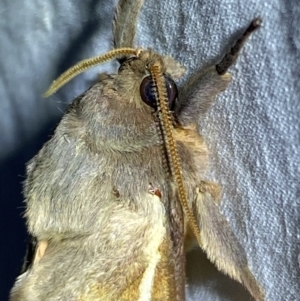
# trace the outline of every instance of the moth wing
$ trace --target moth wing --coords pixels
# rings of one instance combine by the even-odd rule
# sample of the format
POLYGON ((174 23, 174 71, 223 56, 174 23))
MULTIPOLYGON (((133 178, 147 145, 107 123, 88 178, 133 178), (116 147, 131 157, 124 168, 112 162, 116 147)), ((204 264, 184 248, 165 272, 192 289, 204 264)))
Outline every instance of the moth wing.
POLYGON ((220 211, 217 203, 217 199, 219 188, 216 184, 210 183, 202 182, 197 189, 196 201, 193 208, 199 222, 202 247, 211 261, 215 263, 218 269, 229 275, 229 276, 245 285, 245 286, 256 300, 257 301, 261 301, 265 300, 263 291, 251 272, 248 266, 247 257, 244 250, 231 229, 229 224, 220 211))
POLYGON ((130 47, 134 47, 134 39, 135 37, 138 18, 139 13, 143 4, 144 0, 120 0, 116 8, 115 13, 113 25, 113 40, 115 48, 130 47))

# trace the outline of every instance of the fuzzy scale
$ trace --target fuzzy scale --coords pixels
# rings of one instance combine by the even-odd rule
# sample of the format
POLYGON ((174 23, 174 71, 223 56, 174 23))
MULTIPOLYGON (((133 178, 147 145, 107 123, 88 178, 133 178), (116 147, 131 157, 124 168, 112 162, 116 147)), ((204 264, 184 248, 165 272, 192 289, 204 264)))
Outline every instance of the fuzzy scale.
MULTIPOLYGON (((51 139, 27 166, 27 177, 24 187, 26 206, 25 215, 29 232, 36 239, 35 255, 30 266, 17 280, 11 294, 10 301, 68 301, 116 300, 125 301, 185 301, 185 264, 183 243, 187 251, 194 243, 194 237, 187 222, 183 217, 176 187, 168 173, 164 149, 167 143, 157 122, 161 116, 142 101, 143 87, 141 83, 153 66, 159 66, 161 73, 178 80, 185 70, 169 56, 162 56, 150 50, 133 50, 137 19, 143 0, 120 0, 116 10, 113 33, 115 47, 131 47, 130 54, 137 53, 135 58, 125 57, 119 59, 121 66, 116 75, 101 74, 98 82, 71 104, 51 139)), ((260 20, 255 19, 238 42, 218 65, 197 73, 188 80, 179 92, 179 99, 175 101, 173 126, 168 124, 170 136, 175 141, 173 151, 178 152, 183 184, 187 199, 197 221, 200 234, 199 244, 219 269, 245 285, 257 301, 264 301, 263 293, 248 267, 246 255, 218 208, 220 189, 218 185, 203 180, 207 163, 207 150, 196 123, 210 106, 217 94, 225 90, 231 79, 226 69, 237 59, 239 51, 249 35, 259 26, 260 20)), ((163 120, 172 120, 171 116, 166 112, 163 120)), ((72 76, 73 71, 82 68, 78 66, 67 73, 72 76)), ((79 66, 89 67, 86 60, 79 66)))
MULTIPOLYGON (((128 291, 128 287, 136 278, 141 277, 139 289, 143 295, 151 294, 151 290, 146 292, 145 288, 149 289, 149 283, 153 283, 155 273, 167 274, 162 267, 162 272, 156 271, 156 265, 165 266, 159 259, 167 256, 158 251, 166 232, 164 226, 165 220, 163 203, 147 191, 150 182, 161 190, 162 198, 168 195, 168 179, 163 168, 161 148, 151 109, 141 102, 140 97, 128 100, 116 95, 115 89, 133 90, 141 83, 129 82, 124 73, 134 78, 135 72, 125 70, 119 75, 106 77, 73 103, 57 128, 55 134, 28 166, 25 193, 27 204, 26 216, 30 233, 40 241, 44 240, 49 242, 45 255, 31 270, 25 279, 16 285, 14 296, 22 295, 23 300, 28 295, 30 300, 49 300, 54 297, 64 301, 71 297, 78 298, 79 291, 84 295, 83 300, 96 300, 93 291, 102 300, 112 300, 122 291, 128 291), (58 274, 66 275, 60 281, 61 292, 56 284, 58 274), (31 288, 29 292, 17 289, 22 286, 31 288), (115 188, 119 192, 117 197, 113 192, 115 188), (128 81, 133 87, 126 87, 128 81), (56 267, 51 272, 48 267, 56 267), (124 270, 119 268, 127 266, 124 270)), ((185 166, 184 175, 188 180, 190 193, 199 180, 195 174, 195 170, 204 170, 206 159, 206 148, 200 150, 202 157, 184 144, 184 136, 181 128, 177 134, 183 162, 185 166), (199 162, 196 166, 192 157, 196 154, 199 162)))
MULTIPOLYGON (((164 203, 170 192, 169 180, 163 167, 161 147, 152 109, 142 102, 139 93, 140 82, 147 73, 146 66, 158 59, 164 64, 164 58, 150 51, 139 59, 130 63, 116 75, 101 76, 101 81, 93 86, 84 94, 74 101, 58 126, 54 135, 28 165, 24 192, 27 206, 26 215, 29 232, 40 241, 47 241, 47 246, 37 262, 24 274, 20 276, 11 294, 11 301, 64 300, 125 300, 157 301, 177 300, 177 294, 172 288, 174 284, 173 274, 176 266, 176 258, 172 257, 172 245, 170 241, 164 203), (161 198, 149 192, 149 182, 161 192, 161 198)), ((219 189, 215 184, 204 184, 203 177, 207 162, 207 149, 195 125, 197 117, 190 112, 203 112, 203 102, 208 101, 199 97, 197 102, 192 99, 178 109, 178 118, 182 124, 190 124, 183 127, 175 127, 173 132, 177 145, 188 199, 198 219, 204 246, 210 258, 217 263, 218 267, 246 285, 259 300, 263 300, 259 289, 247 267, 246 257, 216 205, 219 189), (251 276, 248 284, 247 272, 251 276)), ((214 94, 225 89, 229 78, 210 71, 208 76, 213 85, 214 94)), ((201 94, 201 82, 208 83, 205 73, 200 82, 199 96, 201 94)), ((172 64, 165 66, 165 72, 172 74, 172 64)), ((186 225, 187 238, 192 238, 186 225)))

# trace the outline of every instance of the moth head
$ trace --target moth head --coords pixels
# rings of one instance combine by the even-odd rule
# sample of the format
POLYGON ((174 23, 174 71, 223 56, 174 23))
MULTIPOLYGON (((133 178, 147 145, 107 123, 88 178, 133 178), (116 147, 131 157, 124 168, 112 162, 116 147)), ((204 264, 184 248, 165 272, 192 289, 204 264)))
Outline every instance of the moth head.
POLYGON ((164 79, 167 91, 167 97, 169 104, 169 109, 173 112, 178 95, 178 89, 172 75, 172 69, 169 68, 171 64, 166 64, 164 57, 156 53, 153 50, 149 49, 144 51, 142 50, 135 56, 126 57, 119 60, 120 64, 118 74, 126 89, 126 91, 132 91, 132 95, 137 94, 137 101, 141 100, 156 111, 157 109, 157 98, 154 90, 153 89, 153 78, 151 74, 151 67, 155 64, 159 64, 164 77, 164 79))
POLYGON ((157 96, 153 88, 154 84, 151 69, 154 65, 159 65, 164 78, 167 92, 167 96, 170 111, 173 111, 175 106, 178 95, 178 90, 174 79, 178 79, 184 72, 184 68, 181 67, 180 64, 170 57, 160 55, 151 49, 146 50, 126 48, 122 48, 113 50, 103 55, 102 55, 82 61, 72 67, 65 72, 57 79, 53 83, 43 96, 47 97, 50 96, 73 78, 88 69, 115 57, 122 56, 120 60, 119 58, 120 65, 116 79, 116 83, 120 89, 122 94, 122 88, 128 97, 130 103, 134 102, 140 108, 142 102, 157 111, 157 96))
POLYGON ((176 81, 182 77, 186 70, 182 65, 170 56, 161 55, 155 52, 150 48, 146 50, 138 49, 136 56, 129 56, 118 59, 119 64, 120 62, 119 72, 120 72, 127 68, 129 64, 133 64, 134 67, 138 69, 145 69, 145 65, 149 69, 150 66, 158 62, 161 66, 163 72, 176 81), (133 61, 139 61, 134 63, 133 61))

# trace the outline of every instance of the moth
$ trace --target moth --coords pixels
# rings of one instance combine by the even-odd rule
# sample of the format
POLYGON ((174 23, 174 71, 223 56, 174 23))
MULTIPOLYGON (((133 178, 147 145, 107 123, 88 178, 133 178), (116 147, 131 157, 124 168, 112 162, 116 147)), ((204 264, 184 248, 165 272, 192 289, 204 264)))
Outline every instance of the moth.
POLYGON ((175 81, 183 75, 185 69, 171 57, 159 54, 151 49, 133 48, 137 21, 143 0, 120 0, 115 13, 113 32, 114 49, 106 54, 82 61, 62 74, 45 94, 49 96, 79 73, 91 67, 110 59, 117 59, 120 64, 117 74, 101 74, 93 86, 73 101, 66 111, 53 136, 27 165, 27 176, 24 186, 26 209, 25 214, 28 230, 34 241, 32 259, 17 280, 10 294, 10 301, 67 301, 112 301, 181 301, 185 300, 185 253, 197 242, 219 269, 244 285, 257 301, 264 301, 264 293, 248 267, 246 255, 226 220, 219 211, 220 187, 215 183, 205 180, 204 176, 208 160, 207 148, 200 133, 198 120, 210 107, 217 94, 225 90, 232 79, 227 71, 236 60, 245 41, 261 24, 260 18, 254 19, 241 37, 219 63, 189 78, 182 88, 178 89, 175 81))

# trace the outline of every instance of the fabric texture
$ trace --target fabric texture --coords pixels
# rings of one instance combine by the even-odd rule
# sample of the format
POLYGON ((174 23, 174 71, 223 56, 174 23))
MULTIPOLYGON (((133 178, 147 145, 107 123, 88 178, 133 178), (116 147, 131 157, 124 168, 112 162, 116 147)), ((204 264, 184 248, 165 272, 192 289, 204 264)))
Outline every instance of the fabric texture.
MULTIPOLYGON (((254 17, 259 16, 263 19, 263 25, 249 40, 235 66, 230 69, 233 79, 230 87, 218 97, 211 109, 200 122, 201 129, 210 150, 211 164, 210 172, 206 177, 221 184, 223 188, 222 210, 247 253, 250 268, 265 290, 267 301, 291 301, 300 300, 300 237, 299 224, 300 202, 300 71, 300 6, 297 0, 248 0, 165 0, 159 1, 145 0, 138 25, 137 46, 150 47, 162 54, 169 54, 187 68, 186 76, 180 83, 200 68, 216 63, 248 25, 254 17)), ((0 204, 1 240, 0 299, 5 301, 20 268, 25 251, 26 233, 22 215, 24 208, 21 192, 26 162, 34 156, 53 131, 68 103, 91 85, 99 72, 116 70, 116 63, 107 64, 89 71, 79 76, 55 95, 45 100, 41 96, 53 79, 79 60, 104 52, 111 48, 111 30, 114 1, 95 0, 49 1, 43 0, 21 1, 3 0, 0 4, 0 128, 0 167, 1 175, 0 204)), ((211 265, 200 251, 195 250, 188 257, 188 300, 228 301, 252 299, 241 286, 220 273, 211 265)))

